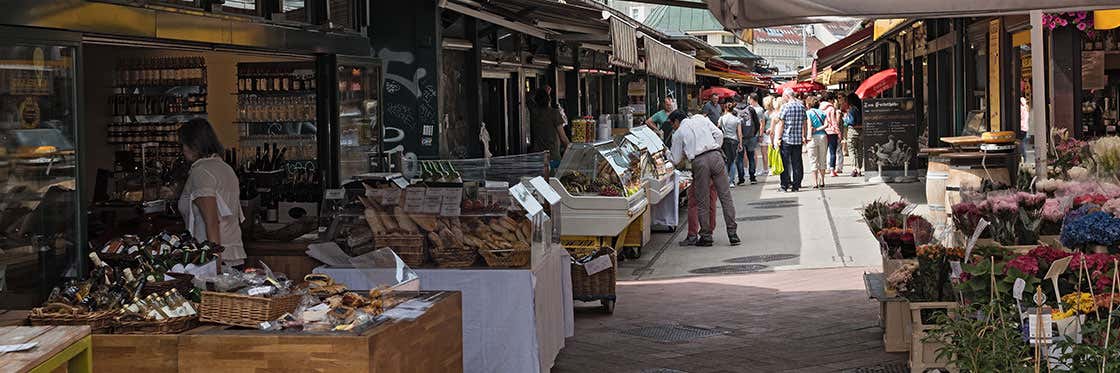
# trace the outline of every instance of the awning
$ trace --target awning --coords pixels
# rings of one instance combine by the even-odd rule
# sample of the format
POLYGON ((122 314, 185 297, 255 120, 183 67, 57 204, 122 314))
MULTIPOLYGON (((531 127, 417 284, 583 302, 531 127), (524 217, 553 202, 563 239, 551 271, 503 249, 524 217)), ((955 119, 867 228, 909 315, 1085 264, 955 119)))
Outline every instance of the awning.
POLYGON ((759 60, 763 58, 750 51, 747 47, 741 46, 715 46, 721 53, 719 57, 725 60, 759 60))
POLYGON ((855 48, 860 48, 870 43, 873 35, 873 29, 869 27, 860 30, 834 43, 824 47, 818 50, 816 57, 819 67, 826 67, 831 66, 839 59, 844 57, 841 53, 849 50, 854 45, 863 44, 855 48))
POLYGON ((784 25, 821 23, 840 18, 869 18, 873 19, 894 18, 947 18, 1007 14, 1022 14, 1032 10, 1052 12, 1079 10, 1116 8, 1116 0, 1003 0, 999 1, 967 0, 919 0, 886 2, 879 0, 796 0, 784 1, 762 0, 705 0, 712 14, 729 30, 736 31, 744 29, 784 25))
POLYGON ((609 61, 613 65, 629 68, 637 68, 639 63, 635 28, 631 25, 621 20, 617 17, 610 17, 610 27, 612 54, 609 61))
POLYGON ((747 73, 739 73, 702 68, 697 68, 694 75, 718 78, 726 85, 733 86, 750 86, 762 88, 769 88, 770 84, 747 73))
POLYGON ((652 75, 666 79, 674 80, 681 83, 690 84, 695 84, 695 59, 692 57, 675 50, 667 45, 662 43, 647 35, 643 35, 642 39, 645 50, 646 62, 645 70, 652 75))

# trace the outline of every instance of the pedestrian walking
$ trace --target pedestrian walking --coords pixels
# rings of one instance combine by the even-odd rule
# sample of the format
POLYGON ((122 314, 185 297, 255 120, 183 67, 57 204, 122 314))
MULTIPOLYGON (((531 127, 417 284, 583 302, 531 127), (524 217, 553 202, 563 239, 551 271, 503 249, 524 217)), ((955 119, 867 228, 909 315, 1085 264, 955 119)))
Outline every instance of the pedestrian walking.
MULTIPOLYGON (((757 93, 751 93, 742 103, 742 107, 737 110, 737 115, 740 117, 743 136, 743 155, 747 163, 747 173, 750 183, 753 185, 757 183, 756 162, 756 154, 758 153, 759 139, 762 135, 764 125, 762 120, 763 116, 762 109, 759 103, 759 97, 757 93)), ((743 182, 742 176, 740 176, 739 183, 743 182)))
MULTIPOLYGON (((695 198, 692 202, 698 204, 698 216, 707 216, 713 213, 716 205, 710 198, 714 190, 721 204, 730 245, 738 245, 740 240, 737 234, 737 225, 735 219, 735 209, 727 179, 725 163, 721 152, 723 131, 719 128, 704 115, 695 115, 691 117, 680 111, 674 111, 669 118, 674 127, 671 149, 671 160, 676 164, 682 164, 686 158, 692 163, 693 183, 692 189, 696 189, 695 198)), ((694 243, 698 246, 712 246, 714 242, 712 235, 715 225, 713 220, 705 219, 700 221, 700 229, 694 243)))
POLYGON ((550 162, 558 165, 563 150, 568 146, 569 142, 565 129, 566 122, 561 111, 552 104, 549 92, 544 88, 538 88, 529 108, 530 122, 531 152, 538 152, 545 151, 549 152, 550 162))
POLYGON ((704 104, 702 109, 704 114, 713 124, 718 123, 720 117, 723 113, 723 107, 719 101, 719 95, 714 94, 709 96, 709 100, 704 104))
MULTIPOLYGON (((767 155, 772 144, 771 130, 773 121, 770 119, 773 108, 773 96, 767 95, 762 98, 762 105, 761 110, 759 110, 762 127, 760 134, 760 150, 762 162, 762 166, 756 176, 764 176, 770 174, 770 165, 767 155)), ((755 94, 756 99, 759 96, 755 94)))
POLYGON ((843 165, 840 151, 841 124, 842 120, 839 110, 835 107, 836 94, 832 92, 825 92, 822 96, 819 108, 825 117, 825 130, 827 138, 828 166, 832 176, 835 177, 842 173, 843 165))
POLYGON ((826 114, 820 108, 820 97, 812 96, 806 99, 805 104, 807 108, 806 114, 808 118, 811 131, 811 137, 808 144, 808 150, 810 169, 813 175, 815 189, 823 188, 825 178, 827 171, 826 163, 829 149, 826 128, 826 114))
POLYGON ((741 120, 734 112, 734 102, 728 99, 723 102, 723 113, 718 119, 718 123, 723 135, 722 147, 725 157, 729 184, 732 188, 736 186, 735 178, 738 174, 740 179, 743 179, 743 167, 741 154, 742 148, 742 135, 741 120))
POLYGON ((847 147, 849 154, 853 156, 854 169, 851 176, 856 177, 862 176, 863 172, 864 164, 863 144, 860 138, 860 133, 863 123, 861 99, 854 93, 849 93, 846 97, 845 104, 846 112, 843 118, 844 123, 847 130, 847 147))
POLYGON ((781 175, 781 190, 785 192, 796 192, 800 190, 803 179, 804 167, 802 155, 803 145, 807 142, 808 122, 805 104, 796 98, 792 90, 786 90, 781 98, 784 102, 777 116, 781 122, 777 131, 776 140, 779 145, 783 167, 781 175))

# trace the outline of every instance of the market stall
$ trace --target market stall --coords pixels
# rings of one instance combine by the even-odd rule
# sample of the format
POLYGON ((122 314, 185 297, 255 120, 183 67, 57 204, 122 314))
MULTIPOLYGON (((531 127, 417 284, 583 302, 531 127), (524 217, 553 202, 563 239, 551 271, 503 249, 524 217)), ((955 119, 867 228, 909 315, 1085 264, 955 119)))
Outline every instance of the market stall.
POLYGON ((557 210, 549 202, 560 197, 543 178, 523 176, 544 170, 543 159, 536 154, 494 160, 439 161, 417 164, 411 180, 391 175, 373 176, 348 185, 343 199, 332 204, 331 221, 326 229, 326 238, 333 246, 312 245, 308 252, 327 264, 314 269, 352 287, 367 287, 370 281, 367 266, 352 260, 375 247, 390 247, 419 274, 418 287, 423 290, 455 290, 464 293, 463 329, 464 365, 468 372, 511 371, 549 371, 566 338, 574 333, 569 265, 571 261, 563 250, 559 250, 559 221, 548 216, 557 210))
POLYGON ((550 179, 550 183, 560 195, 559 213, 565 241, 583 241, 586 237, 604 238, 610 241, 608 245, 618 251, 626 247, 641 247, 642 230, 644 225, 640 219, 649 219, 648 209, 649 201, 645 188, 646 182, 641 179, 640 154, 627 148, 621 148, 613 141, 585 144, 572 144, 566 152, 555 177, 550 179), (639 232, 637 241, 632 238, 633 232, 639 232))
POLYGON ((628 141, 637 141, 643 149, 643 161, 653 166, 643 173, 643 177, 647 182, 647 189, 652 218, 651 226, 674 232, 679 223, 679 197, 680 191, 677 172, 672 162, 668 158, 668 149, 660 137, 651 129, 645 126, 639 126, 631 129, 631 133, 624 138, 628 141))

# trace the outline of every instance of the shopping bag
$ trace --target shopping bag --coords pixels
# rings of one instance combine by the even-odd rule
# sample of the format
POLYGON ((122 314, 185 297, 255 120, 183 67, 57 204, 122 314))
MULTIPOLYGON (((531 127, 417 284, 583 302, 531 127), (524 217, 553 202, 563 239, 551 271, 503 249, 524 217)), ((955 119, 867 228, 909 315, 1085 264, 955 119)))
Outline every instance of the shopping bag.
POLYGON ((768 151, 768 160, 769 162, 771 175, 778 175, 782 173, 784 169, 779 149, 771 145, 768 151))

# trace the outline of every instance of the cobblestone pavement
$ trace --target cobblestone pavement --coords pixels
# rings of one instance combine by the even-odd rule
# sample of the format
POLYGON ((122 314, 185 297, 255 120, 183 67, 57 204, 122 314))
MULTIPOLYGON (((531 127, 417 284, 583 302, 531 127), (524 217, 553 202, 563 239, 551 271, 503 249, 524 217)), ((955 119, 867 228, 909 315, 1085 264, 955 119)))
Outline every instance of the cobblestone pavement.
POLYGON ((578 372, 690 372, 894 372, 905 366, 906 353, 884 353, 878 319, 878 303, 868 299, 861 274, 880 271, 877 244, 853 210, 869 200, 919 194, 921 185, 871 185, 852 178, 829 178, 835 189, 791 194, 778 193, 776 176, 764 184, 733 188, 738 216, 779 216, 771 219, 742 219, 738 230, 745 243, 737 247, 721 246, 722 231, 716 231, 716 248, 679 247, 676 243, 684 234, 657 234, 639 259, 622 262, 619 269, 618 300, 614 315, 606 315, 595 309, 577 309, 575 337, 569 338, 552 371, 561 373, 578 372), (710 268, 724 266, 733 271, 758 273, 728 274, 710 268))

